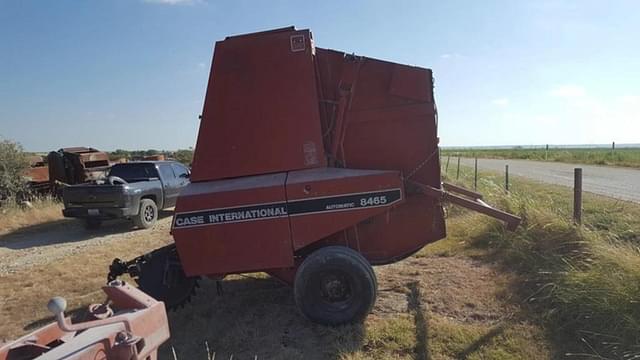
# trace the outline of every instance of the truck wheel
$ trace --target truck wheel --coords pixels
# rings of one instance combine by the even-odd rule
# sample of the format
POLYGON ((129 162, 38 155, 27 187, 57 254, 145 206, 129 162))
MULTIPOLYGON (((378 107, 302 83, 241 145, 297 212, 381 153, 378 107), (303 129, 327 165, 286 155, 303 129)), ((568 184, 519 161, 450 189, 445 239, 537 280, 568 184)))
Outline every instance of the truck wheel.
POLYGON ((145 229, 149 228, 153 226, 157 220, 158 214, 158 210, 156 205, 154 201, 150 199, 142 199, 140 202, 140 206, 138 214, 133 219, 134 225, 140 228, 145 229))
POLYGON ((376 286, 375 275, 368 262, 359 254, 350 248, 339 246, 329 246, 318 250, 307 257, 300 266, 296 274, 294 284, 294 295, 297 306, 304 315, 312 321, 327 325, 337 325, 361 321, 366 317, 375 303, 376 293, 376 286))
POLYGON ((86 218, 85 221, 85 228, 90 230, 94 230, 100 228, 102 221, 101 219, 95 218, 86 218))

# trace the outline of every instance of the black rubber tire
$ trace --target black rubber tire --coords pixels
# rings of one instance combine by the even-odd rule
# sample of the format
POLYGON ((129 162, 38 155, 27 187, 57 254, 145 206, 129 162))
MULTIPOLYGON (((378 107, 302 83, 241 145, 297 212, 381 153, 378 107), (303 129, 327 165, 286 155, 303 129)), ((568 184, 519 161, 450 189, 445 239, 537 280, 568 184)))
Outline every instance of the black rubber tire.
POLYGON ((90 230, 94 230, 99 229, 102 223, 102 220, 98 218, 85 218, 84 223, 86 229, 90 230))
POLYGON ((158 216, 158 211, 157 206, 153 200, 149 199, 141 199, 140 204, 138 215, 134 216, 132 220, 135 226, 142 229, 147 229, 152 227, 156 223, 158 216))
POLYGON ((376 295, 378 288, 377 277, 373 268, 373 267, 367 259, 360 253, 356 251, 353 251, 356 256, 360 259, 363 264, 370 272, 370 276, 372 277, 374 284, 374 288, 376 295))
POLYGON ((357 252, 349 248, 341 246, 329 246, 318 250, 310 254, 303 262, 297 271, 294 282, 294 295, 296 304, 304 316, 314 322, 326 325, 338 325, 362 321, 370 312, 375 302, 376 296, 376 282, 375 275, 369 263, 357 252))
POLYGON ((189 301, 195 290, 198 285, 198 277, 187 277, 184 273, 179 261, 175 247, 167 247, 150 253, 148 257, 144 262, 139 265, 140 272, 135 280, 141 290, 155 299, 159 301, 163 301, 168 310, 174 310, 182 306, 189 301), (166 277, 166 272, 171 263, 175 265, 172 275, 174 277, 172 286, 165 283, 166 277))

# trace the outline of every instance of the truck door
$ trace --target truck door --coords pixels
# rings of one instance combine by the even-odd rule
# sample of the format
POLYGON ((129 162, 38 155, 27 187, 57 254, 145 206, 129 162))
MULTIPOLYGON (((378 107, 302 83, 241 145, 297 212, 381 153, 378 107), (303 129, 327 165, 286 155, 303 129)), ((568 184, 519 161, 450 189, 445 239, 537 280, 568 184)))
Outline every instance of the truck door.
POLYGON ((167 208, 174 207, 176 203, 180 188, 178 185, 179 180, 176 176, 170 164, 159 164, 158 168, 161 176, 161 180, 163 188, 164 196, 164 201, 163 208, 167 208))

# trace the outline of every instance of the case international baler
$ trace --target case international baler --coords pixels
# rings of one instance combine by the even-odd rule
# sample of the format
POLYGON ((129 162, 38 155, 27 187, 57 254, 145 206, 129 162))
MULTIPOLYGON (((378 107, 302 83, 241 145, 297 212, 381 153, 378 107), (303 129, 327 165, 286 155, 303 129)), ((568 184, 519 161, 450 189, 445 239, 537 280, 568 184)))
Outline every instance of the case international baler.
POLYGON ((170 307, 176 307, 188 300, 202 276, 220 279, 229 274, 265 272, 293 286, 295 300, 302 313, 312 321, 327 324, 338 324, 362 320, 370 311, 376 296, 376 278, 371 266, 395 262, 446 236, 442 201, 448 200, 506 221, 509 228, 517 227, 520 219, 483 203, 479 194, 441 182, 437 130, 437 118, 431 70, 316 47, 310 31, 288 28, 230 37, 216 43, 194 158, 190 184, 180 194, 173 219, 172 232, 175 243, 126 262, 116 258, 110 268, 109 281, 126 272, 136 279, 141 289, 170 307))

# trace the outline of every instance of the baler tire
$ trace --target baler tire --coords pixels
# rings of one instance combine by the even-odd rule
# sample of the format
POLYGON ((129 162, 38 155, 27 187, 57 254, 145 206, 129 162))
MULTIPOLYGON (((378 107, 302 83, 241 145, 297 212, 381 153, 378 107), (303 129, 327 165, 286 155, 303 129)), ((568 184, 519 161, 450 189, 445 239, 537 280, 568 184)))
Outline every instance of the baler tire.
POLYGON ((97 218, 85 218, 84 223, 85 228, 88 230, 95 230, 99 229, 102 223, 102 220, 97 218))
POLYGON ((376 284, 375 275, 368 262, 362 256, 352 249, 341 246, 330 246, 319 249, 308 256, 297 270, 294 282, 294 295, 297 306, 305 317, 314 322, 332 326, 362 321, 370 312, 375 302, 376 296, 376 284))
POLYGON ((373 267, 367 259, 360 253, 356 251, 354 251, 354 255, 358 257, 366 268, 368 269, 373 280, 374 284, 374 288, 376 295, 378 288, 377 277, 373 268, 373 267))
POLYGON ((135 280, 139 288, 144 292, 159 301, 163 301, 167 310, 173 311, 181 308, 188 303, 198 287, 198 283, 199 277, 187 277, 180 265, 173 265, 180 267, 174 270, 173 276, 177 276, 173 281, 173 287, 165 283, 167 267, 169 263, 179 264, 179 259, 177 255, 175 247, 166 247, 147 254, 144 261, 138 265, 139 271, 135 280))
POLYGON ((133 217, 133 221, 134 225, 140 229, 147 229, 152 227, 156 223, 158 216, 158 211, 156 203, 151 199, 141 199, 138 214, 133 217))

